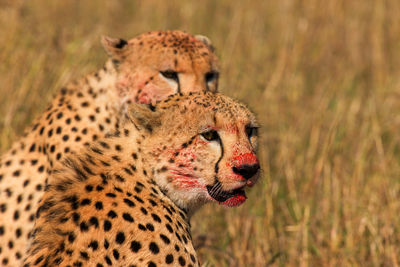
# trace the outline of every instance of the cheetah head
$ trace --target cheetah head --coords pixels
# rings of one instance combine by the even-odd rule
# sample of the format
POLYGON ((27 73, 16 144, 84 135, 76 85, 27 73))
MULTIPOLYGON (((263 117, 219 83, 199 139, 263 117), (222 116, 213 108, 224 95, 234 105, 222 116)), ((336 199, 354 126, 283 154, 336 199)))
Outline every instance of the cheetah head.
POLYGON ((180 31, 156 31, 140 35, 128 41, 106 37, 102 37, 102 43, 106 51, 110 57, 118 73, 117 84, 117 90, 120 98, 126 102, 154 103, 176 93, 207 91, 217 92, 219 71, 218 68, 218 59, 214 53, 214 50, 208 38, 201 36, 196 36, 180 31))
POLYGON ((195 210, 205 203, 210 202, 216 202, 229 207, 238 206, 246 201, 245 187, 254 185, 259 173, 259 162, 256 155, 257 143, 257 131, 258 125, 253 114, 243 105, 221 94, 205 92, 207 93, 191 93, 187 95, 175 95, 149 109, 138 112, 136 107, 131 113, 134 120, 147 131, 150 136, 141 146, 150 154, 148 158, 152 159, 148 164, 155 176, 156 182, 177 205, 190 211, 195 210))

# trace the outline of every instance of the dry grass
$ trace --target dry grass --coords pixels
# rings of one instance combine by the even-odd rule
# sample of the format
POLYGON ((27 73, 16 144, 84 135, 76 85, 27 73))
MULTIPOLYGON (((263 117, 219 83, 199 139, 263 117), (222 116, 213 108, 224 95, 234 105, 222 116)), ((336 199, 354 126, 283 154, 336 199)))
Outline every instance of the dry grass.
POLYGON ((236 209, 208 206, 192 219, 195 236, 205 232, 205 240, 199 251, 206 266, 264 266, 268 265, 315 266, 398 266, 400 259, 400 46, 400 4, 399 0, 264 1, 260 0, 248 1, 213 0, 191 1, 51 1, 0 1, 0 150, 4 151, 50 100, 52 94, 63 84, 101 66, 106 57, 99 44, 100 33, 129 38, 145 31, 157 29, 180 29, 209 36, 217 48, 222 61, 221 91, 245 101, 257 112, 264 127, 260 154, 264 168, 262 181, 249 194, 249 200, 241 207, 236 209))

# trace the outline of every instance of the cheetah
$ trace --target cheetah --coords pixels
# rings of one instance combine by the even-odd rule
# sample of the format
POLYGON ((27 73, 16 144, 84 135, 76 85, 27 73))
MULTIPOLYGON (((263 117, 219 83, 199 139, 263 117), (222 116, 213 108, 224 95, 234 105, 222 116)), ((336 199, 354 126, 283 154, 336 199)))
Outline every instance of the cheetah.
POLYGON ((205 91, 216 92, 218 85, 218 60, 208 39, 203 36, 195 36, 179 31, 159 31, 142 34, 128 41, 106 37, 102 37, 102 43, 109 57, 102 69, 62 88, 45 112, 33 124, 22 138, 12 145, 11 149, 2 156, 0 162, 0 265, 19 266, 34 222, 34 215, 50 173, 65 156, 104 136, 107 132, 117 131, 129 103, 136 102, 152 104, 174 93, 205 91))
POLYGON ((246 201, 245 187, 254 185, 257 180, 260 166, 256 154, 258 125, 253 114, 242 104, 218 93, 201 92, 173 96, 153 106, 143 106, 134 103, 129 110, 126 121, 119 131, 95 142, 78 153, 69 156, 64 162, 64 166, 53 173, 56 179, 52 179, 39 206, 31 245, 23 266, 189 266, 200 266, 192 243, 189 219, 196 210, 207 202, 215 202, 231 207, 240 205, 246 201))

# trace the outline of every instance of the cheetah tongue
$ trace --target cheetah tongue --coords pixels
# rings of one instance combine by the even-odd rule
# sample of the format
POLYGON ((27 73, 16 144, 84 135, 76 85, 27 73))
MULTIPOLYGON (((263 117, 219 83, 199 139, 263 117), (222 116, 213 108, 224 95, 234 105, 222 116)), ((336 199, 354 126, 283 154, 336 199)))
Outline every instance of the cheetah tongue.
POLYGON ((242 189, 237 189, 233 191, 232 192, 233 196, 229 198, 223 202, 221 204, 228 207, 233 207, 238 206, 242 204, 246 201, 247 197, 244 190, 242 189))

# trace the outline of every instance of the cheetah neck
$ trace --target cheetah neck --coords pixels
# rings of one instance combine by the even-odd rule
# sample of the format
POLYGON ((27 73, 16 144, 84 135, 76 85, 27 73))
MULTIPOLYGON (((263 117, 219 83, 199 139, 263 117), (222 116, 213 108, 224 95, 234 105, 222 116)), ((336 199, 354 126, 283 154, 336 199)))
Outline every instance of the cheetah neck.
POLYGON ((103 68, 91 75, 87 76, 88 91, 93 91, 92 96, 96 95, 95 102, 100 106, 106 107, 110 112, 120 112, 123 108, 125 104, 120 98, 117 91, 118 72, 111 60, 107 60, 103 68))
POLYGON ((124 105, 121 101, 116 90, 116 85, 118 77, 118 72, 115 68, 112 62, 108 60, 103 68, 76 81, 69 84, 61 89, 48 108, 35 122, 26 139, 35 139, 35 143, 40 146, 47 161, 50 167, 57 167, 52 164, 59 164, 66 153, 77 152, 82 148, 84 143, 88 143, 118 129, 122 115, 124 111, 124 105), (71 146, 71 140, 76 140, 76 146, 71 146))
MULTIPOLYGON (((97 107, 103 108, 111 115, 116 115, 113 113, 118 113, 126 109, 126 101, 119 96, 117 85, 119 77, 119 73, 113 62, 109 58, 102 68, 96 72, 88 75, 81 79, 67 86, 67 93, 65 97, 65 102, 76 103, 81 103, 85 100, 90 103, 94 103, 97 107)), ((79 107, 75 107, 77 113, 81 110, 85 112, 83 108, 79 107)))
MULTIPOLYGON (((171 171, 165 168, 167 159, 166 159, 164 154, 168 147, 164 145, 166 140, 160 143, 156 142, 150 137, 143 140, 139 146, 141 150, 141 160, 143 168, 150 174, 150 178, 158 187, 164 195, 178 207, 186 212, 189 219, 199 209, 208 202, 204 197, 204 192, 193 188, 186 190, 182 190, 181 186, 172 179, 171 178, 171 171)), ((175 146, 170 143, 170 147, 175 146)))

